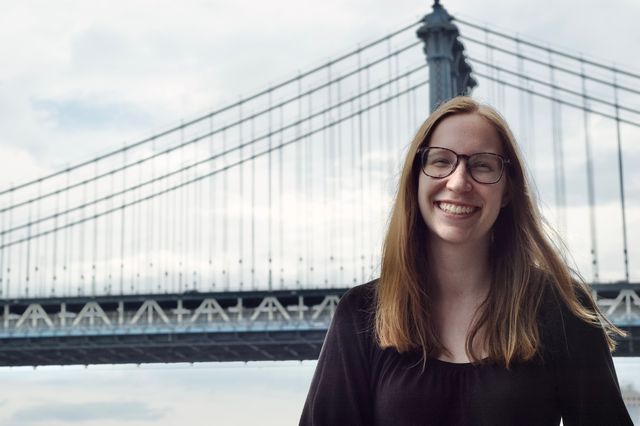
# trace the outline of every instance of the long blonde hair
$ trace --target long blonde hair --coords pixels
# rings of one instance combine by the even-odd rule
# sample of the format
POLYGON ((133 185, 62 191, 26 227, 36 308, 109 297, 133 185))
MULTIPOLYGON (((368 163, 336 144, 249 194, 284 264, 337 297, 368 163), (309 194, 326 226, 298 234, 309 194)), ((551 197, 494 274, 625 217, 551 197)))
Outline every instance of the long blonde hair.
POLYGON ((421 126, 411 144, 404 164, 383 248, 380 280, 377 285, 375 320, 375 334, 380 347, 392 347, 399 351, 422 350, 424 360, 447 352, 437 332, 433 318, 432 297, 430 290, 432 277, 428 263, 427 229, 420 213, 417 199, 420 162, 416 155, 419 148, 429 144, 430 137, 437 125, 446 117, 457 114, 478 114, 494 126, 501 140, 505 157, 511 161, 506 171, 508 204, 502 209, 493 227, 493 242, 490 249, 492 281, 488 296, 481 306, 466 341, 466 351, 475 362, 479 359, 473 348, 481 328, 489 360, 508 366, 513 362, 529 360, 537 353, 540 343, 537 315, 545 287, 552 286, 559 297, 576 316, 589 323, 600 324, 605 328, 609 348, 614 349, 614 342, 610 335, 621 332, 601 315, 582 281, 572 274, 570 269, 546 232, 526 175, 515 139, 504 118, 495 110, 468 97, 457 97, 440 106, 421 126), (577 297, 587 300, 587 308, 577 297))

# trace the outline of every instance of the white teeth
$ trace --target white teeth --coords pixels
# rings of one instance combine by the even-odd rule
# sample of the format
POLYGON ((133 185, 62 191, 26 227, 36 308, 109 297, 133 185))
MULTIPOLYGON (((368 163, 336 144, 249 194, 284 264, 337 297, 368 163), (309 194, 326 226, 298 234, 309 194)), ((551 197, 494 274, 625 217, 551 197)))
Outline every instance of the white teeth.
POLYGON ((443 202, 439 202, 438 205, 442 210, 448 213, 455 214, 460 214, 460 215, 472 213, 475 209, 475 207, 466 206, 462 206, 454 204, 443 202))

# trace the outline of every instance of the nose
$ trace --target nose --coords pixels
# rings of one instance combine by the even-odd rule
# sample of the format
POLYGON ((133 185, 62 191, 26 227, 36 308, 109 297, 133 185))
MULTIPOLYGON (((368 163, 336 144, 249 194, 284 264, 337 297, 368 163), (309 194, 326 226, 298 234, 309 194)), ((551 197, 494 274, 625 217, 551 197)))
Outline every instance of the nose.
POLYGON ((450 191, 461 193, 470 191, 472 187, 471 176, 470 176, 466 166, 466 159, 460 159, 459 163, 454 171, 447 179, 447 187, 450 191))

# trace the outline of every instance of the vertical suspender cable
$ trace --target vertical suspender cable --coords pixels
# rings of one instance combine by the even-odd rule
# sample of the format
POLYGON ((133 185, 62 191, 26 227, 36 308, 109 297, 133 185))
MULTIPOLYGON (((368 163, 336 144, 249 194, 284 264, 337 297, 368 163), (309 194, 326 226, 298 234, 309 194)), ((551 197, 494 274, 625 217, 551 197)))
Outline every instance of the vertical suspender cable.
MULTIPOLYGON (((195 220, 192 220, 192 214, 195 210, 196 204, 194 199, 196 183, 187 184, 193 175, 197 172, 197 168, 192 168, 184 171, 181 175, 183 179, 182 186, 179 191, 183 194, 181 218, 181 224, 183 224, 184 228, 181 234, 182 248, 182 266, 181 270, 183 286, 183 291, 189 291, 191 282, 190 265, 194 259, 194 253, 191 252, 194 242, 191 231, 195 226, 195 220)), ((180 148, 187 160, 182 165, 184 168, 189 162, 191 157, 188 150, 195 151, 195 145, 180 148)), ((181 144, 184 144, 186 128, 183 127, 181 144)))
MULTIPOLYGON (((11 255, 13 250, 15 250, 15 246, 13 247, 3 248, 3 254, 6 250, 6 275, 3 274, 6 291, 5 292, 6 297, 11 297, 10 285, 11 285, 12 256, 11 255)), ((6 213, 2 213, 7 215, 7 222, 4 229, 11 229, 12 225, 13 209, 9 209, 6 213)), ((12 186, 9 191, 9 205, 13 205, 14 190, 12 186)), ((4 239, 4 233, 3 236, 4 239)))
MULTIPOLYGON (((391 118, 393 114, 392 107, 393 105, 391 101, 385 103, 387 110, 387 116, 385 122, 387 125, 387 135, 386 139, 388 162, 387 161, 388 171, 387 176, 392 176, 394 173, 394 162, 395 154, 397 147, 394 146, 393 127, 393 123, 391 118)), ((389 37, 387 45, 387 53, 390 59, 387 59, 388 69, 388 80, 389 80, 387 97, 392 96, 393 87, 391 83, 393 78, 391 57, 392 51, 391 39, 389 37)))
MULTIPOLYGON (((533 142, 527 139, 528 134, 527 129, 526 105, 526 100, 527 92, 523 90, 518 91, 519 111, 519 121, 520 135, 519 139, 526 148, 527 156, 527 164, 531 165, 530 160, 531 156, 530 153, 533 147, 533 142)), ((519 80, 519 85, 524 88, 527 84, 525 77, 524 64, 521 52, 522 45, 516 35, 515 41, 516 45, 517 63, 517 70, 520 75, 519 80)))
MULTIPOLYGON (((331 120, 329 111, 330 105, 329 103, 326 108, 325 112, 322 116, 322 125, 325 129, 322 133, 322 147, 323 153, 322 160, 323 166, 322 185, 323 199, 322 208, 323 212, 322 219, 322 248, 321 252, 322 266, 324 276, 323 283, 326 288, 328 284, 329 252, 329 248, 331 232, 326 228, 331 226, 331 221, 327 219, 327 211, 329 206, 328 199, 328 186, 329 173, 328 168, 329 158, 330 128, 326 127, 331 120)), ((330 63, 327 67, 328 76, 327 81, 331 81, 330 63)), ((331 86, 330 83, 326 85, 329 93, 330 93, 331 86)))
MULTIPOLYGON (((84 269, 85 265, 85 234, 84 229, 86 225, 86 222, 82 222, 81 224, 77 225, 79 242, 78 276, 77 295, 85 295, 85 278, 86 278, 84 269)), ((79 216, 81 221, 85 220, 86 205, 87 199, 88 183, 84 182, 82 186, 82 197, 81 201, 83 206, 80 210, 79 216)))
MULTIPOLYGON (((279 270, 280 274, 279 281, 279 286, 281 290, 284 286, 284 238, 284 209, 283 205, 284 195, 284 163, 283 150, 281 147, 278 151, 279 157, 278 165, 279 177, 278 181, 279 187, 278 195, 279 205, 278 223, 279 235, 278 241, 279 247, 279 270)), ((279 130, 284 126, 284 112, 282 106, 279 109, 279 130)), ((279 133, 280 143, 284 142, 284 135, 281 129, 279 133)))
POLYGON ((586 171, 589 208, 590 235, 592 274, 592 279, 594 283, 599 282, 599 271, 597 251, 597 239, 596 228, 595 205, 594 172, 589 124, 590 120, 589 111, 590 107, 587 97, 586 82, 584 70, 584 62, 581 62, 581 77, 583 105, 583 118, 585 141, 586 171))
MULTIPOLYGON (((563 239, 566 237, 566 202, 564 184, 564 165, 562 145, 561 118, 561 106, 557 101, 552 101, 552 136, 554 165, 556 213, 558 226, 560 234, 563 239)), ((555 87, 555 68, 553 64, 553 58, 551 52, 549 52, 549 60, 550 80, 551 84, 555 87)), ((556 88, 552 88, 552 97, 557 98, 556 88)))
MULTIPOLYGON (((140 206, 138 202, 129 208, 130 224, 130 231, 126 233, 129 237, 128 243, 129 247, 130 259, 128 263, 129 273, 129 289, 130 293, 134 293, 136 265, 136 255, 138 252, 137 242, 138 238, 137 234, 139 226, 138 215, 140 206)), ((131 191, 131 198, 135 200, 139 195, 140 187, 138 189, 131 191)), ((132 181, 135 173, 135 169, 132 169, 132 181)), ((140 167, 137 167, 139 175, 140 167)), ((140 182, 140 176, 138 176, 140 182)))
MULTIPOLYGON (((498 102, 499 110, 503 111, 506 109, 505 90, 505 85, 501 84, 497 84, 497 98, 498 102)), ((502 81, 502 79, 500 75, 500 70, 497 70, 497 81, 502 81)))
MULTIPOLYGON (((123 193, 122 197, 121 216, 121 224, 120 247, 120 270, 119 285, 120 295, 124 294, 124 264, 125 242, 125 215, 126 193, 123 193)), ((126 176, 127 172, 124 169, 122 177, 122 190, 126 189, 126 176)), ((126 164, 126 150, 123 150, 123 164, 126 164)))
MULTIPOLYGON (((296 211, 305 211, 305 206, 300 206, 300 201, 303 197, 303 142, 295 144, 296 170, 296 188, 295 207, 296 211)), ((304 241, 302 237, 303 233, 301 222, 298 217, 296 221, 296 239, 297 251, 296 274, 296 287, 300 288, 303 280, 303 249, 302 245, 304 241)), ((298 99, 298 117, 300 123, 296 125, 296 137, 300 137, 302 133, 302 125, 301 121, 303 113, 303 103, 301 95, 302 91, 301 82, 301 77, 298 77, 297 83, 298 99)))
MULTIPOLYGON (((337 160, 335 150, 335 140, 336 126, 334 125, 328 129, 329 135, 329 164, 330 168, 329 177, 331 185, 330 186, 330 217, 331 219, 328 224, 329 228, 329 260, 330 282, 334 287, 336 284, 336 264, 335 260, 336 252, 335 248, 337 236, 341 234, 336 232, 339 225, 339 221, 336 208, 339 188, 336 184, 336 162, 337 160)), ((328 107, 333 108, 333 98, 332 94, 333 90, 332 68, 330 63, 327 68, 327 76, 329 81, 327 95, 328 107)))
MULTIPOLYGON (((181 279, 183 286, 183 291, 188 291, 190 282, 189 265, 193 259, 192 255, 190 252, 192 242, 191 233, 191 229, 195 223, 191 219, 191 212, 194 210, 195 204, 192 200, 192 194, 195 184, 184 184, 190 180, 190 175, 195 172, 195 167, 189 170, 186 170, 181 174, 183 186, 179 190, 182 195, 181 206, 182 209, 180 222, 184 227, 181 233, 181 279)), ((186 159, 181 166, 185 167, 190 158, 187 146, 180 149, 186 159)), ((185 127, 183 127, 181 133, 181 144, 183 144, 185 139, 185 127)))
MULTIPOLYGON (((34 261, 33 272, 34 284, 37 288, 33 291, 40 297, 46 297, 45 285, 40 273, 39 261, 40 257, 40 241, 43 237, 36 237, 34 255, 34 261)), ((40 219, 41 215, 41 207, 42 201, 37 201, 36 212, 36 220, 40 219)), ((42 193, 42 182, 40 181, 37 186, 37 197, 39 200, 42 193)), ((37 235, 39 232, 41 227, 38 223, 35 230, 37 235)), ((46 252, 46 241, 49 237, 44 237, 45 250, 46 252)))
POLYGON ((270 87, 267 95, 268 105, 268 114, 267 118, 268 122, 268 159, 267 174, 268 172, 267 183, 268 218, 267 234, 268 254, 267 252, 268 270, 267 282, 269 291, 273 290, 273 250, 272 252, 273 242, 272 230, 273 224, 272 197, 272 180, 273 174, 272 165, 272 132, 273 128, 272 123, 272 91, 270 87))
MULTIPOLYGON (((5 254, 8 249, 4 247, 5 241, 6 219, 8 212, 0 213, 0 248, 0 268, 0 298, 9 297, 6 290, 6 277, 4 271, 5 264, 4 260, 5 258, 5 254)), ((54 234, 54 242, 55 240, 55 232, 54 234)), ((55 246, 54 248, 54 254, 55 252, 55 246)))
POLYGON ((399 57, 399 53, 395 52, 393 57, 395 66, 395 94, 396 114, 395 123, 397 123, 395 136, 396 140, 402 140, 403 135, 402 128, 402 117, 401 90, 400 68, 399 57))
MULTIPOLYGON (((25 247, 26 249, 26 265, 24 270, 25 272, 25 296, 29 297, 30 271, 30 265, 31 243, 31 238, 32 206, 32 202, 28 202, 28 216, 27 239, 25 247)), ((22 264, 20 269, 22 272, 22 264)))
MULTIPOLYGON (((203 248, 203 240, 205 233, 202 226, 202 219, 204 212, 204 190, 205 181, 200 180, 190 185, 193 186, 193 195, 195 198, 194 203, 198 207, 194 209, 194 224, 192 236, 193 236, 193 251, 191 255, 192 285, 192 289, 198 291, 202 280, 205 275, 202 270, 203 248)), ((200 158, 198 145, 194 145, 194 159, 200 158)), ((194 168, 193 175, 195 179, 198 175, 198 168, 194 168)), ((210 177, 207 181, 211 180, 210 177)))
POLYGON ((527 92, 527 97, 528 127, 528 131, 529 139, 531 147, 530 152, 530 159, 529 164, 531 173, 535 174, 536 166, 536 145, 535 132, 536 126, 534 125, 535 121, 534 106, 534 97, 529 89, 527 92))
MULTIPOLYGON (((174 225, 177 229, 176 235, 178 242, 176 249, 178 250, 178 257, 179 261, 178 268, 178 292, 181 293, 184 291, 185 277, 185 270, 184 266, 185 262, 186 239, 188 234, 188 222, 186 218, 186 203, 188 203, 188 188, 183 186, 178 192, 178 216, 176 224, 174 225)), ((184 147, 180 149, 180 168, 184 167, 186 163, 185 158, 185 153, 186 149, 184 147)), ((179 175, 182 185, 188 178, 186 170, 182 170, 179 175)), ((181 120, 180 133, 180 143, 184 144, 184 124, 181 120)))
MULTIPOLYGON (((225 291, 229 291, 230 282, 228 258, 228 214, 229 210, 228 181, 228 173, 223 173, 223 192, 222 190, 223 198, 222 202, 223 210, 222 215, 223 219, 222 224, 222 249, 221 256, 223 256, 222 269, 222 277, 224 281, 224 287, 225 291)), ((226 128, 224 128, 222 134, 222 152, 226 152, 226 128)), ((223 159, 223 167, 226 167, 227 163, 227 159, 226 155, 223 159)))
MULTIPOLYGON (((255 176, 255 165, 256 159, 251 159, 251 190, 250 188, 251 195, 251 261, 250 259, 251 267, 251 285, 252 289, 256 290, 255 271, 255 187, 256 183, 255 176)), ((250 123, 251 140, 253 141, 255 137, 255 122, 254 118, 251 118, 250 123)), ((255 156, 255 143, 251 143, 252 151, 251 149, 252 157, 255 156)))
MULTIPOLYGON (((420 118, 418 114, 417 102, 418 92, 417 90, 413 90, 412 93, 412 106, 411 104, 412 112, 412 124, 410 128, 411 129, 411 133, 414 134, 419 126, 420 118)), ((408 77, 407 84, 409 85, 410 84, 410 80, 408 77)))
MULTIPOLYGON (((209 290, 215 290, 216 284, 216 275, 213 263, 214 253, 214 243, 217 247, 218 236, 217 229, 219 214, 217 210, 218 205, 215 202, 218 197, 218 193, 217 188, 218 184, 218 180, 216 176, 211 176, 208 180, 209 213, 206 217, 210 218, 207 222, 208 236, 207 240, 208 248, 208 276, 209 290)), ((214 141, 213 137, 214 117, 212 114, 209 121, 209 155, 211 158, 214 154, 214 141)), ((215 166, 215 162, 209 162, 210 172, 214 170, 215 166)), ((215 261, 219 262, 221 256, 217 256, 215 261)))
MULTIPOLYGON (((173 273, 172 256, 174 244, 175 225, 175 215, 173 214, 175 210, 175 192, 169 192, 164 195, 166 216, 165 214, 165 225, 164 264, 165 271, 164 276, 165 282, 163 287, 164 287, 165 292, 173 292, 173 273)), ((170 160, 171 156, 168 151, 165 155, 165 165, 166 173, 171 172, 171 164, 170 160)), ((165 179, 165 190, 169 188, 171 184, 170 179, 165 179)))
MULTIPOLYGON (((147 270, 145 278, 145 291, 151 294, 154 290, 153 286, 154 274, 154 260, 158 254, 155 246, 156 236, 155 232, 157 207, 159 203, 159 199, 155 198, 150 203, 150 205, 147 210, 147 214, 148 218, 147 223, 147 233, 146 238, 147 246, 146 250, 145 267, 147 270)), ((156 190, 156 163, 155 159, 151 161, 150 169, 151 167, 152 190, 155 194, 156 190)), ((151 144, 151 150, 155 155, 156 151, 156 139, 154 138, 151 144)))
MULTIPOLYGON (((108 267, 105 271, 105 290, 106 294, 112 294, 113 286, 113 245, 115 241, 115 231, 113 228, 113 223, 115 214, 110 214, 106 217, 107 221, 105 244, 105 258, 108 259, 108 267)), ((110 193, 115 193, 115 175, 111 173, 110 182, 110 193)), ((113 200, 110 197, 107 201, 107 209, 111 209, 113 200)))
MULTIPOLYGON (((58 231, 53 233, 52 237, 53 237, 52 264, 51 279, 52 281, 50 294, 53 296, 56 292, 58 270, 57 259, 58 261, 58 235, 61 233, 58 231)), ((60 195, 58 192, 55 196, 55 213, 53 225, 55 230, 58 226, 58 217, 60 199, 60 195)))
MULTIPOLYGON (((132 282, 131 286, 132 292, 140 293, 144 290, 142 286, 141 276, 143 275, 147 261, 146 257, 149 255, 148 250, 142 253, 143 245, 146 241, 145 234, 150 221, 148 216, 143 223, 143 209, 149 212, 149 206, 153 201, 150 200, 144 203, 140 203, 136 206, 137 214, 137 224, 134 231, 136 235, 134 244, 136 248, 133 252, 134 256, 131 258, 135 260, 135 271, 132 270, 132 282)), ((138 170, 138 182, 142 182, 144 174, 143 173, 144 164, 140 164, 137 166, 138 170)), ((142 188, 138 188, 138 198, 144 196, 142 188)))
MULTIPOLYGON (((489 82, 489 97, 493 103, 496 103, 497 98, 496 87, 496 71, 493 67, 489 67, 488 71, 491 78, 489 82)), ((493 64, 493 49, 490 48, 489 32, 486 26, 484 30, 485 40, 485 59, 488 64, 493 64)))
POLYGON ((627 237, 626 210, 625 201, 624 178, 622 152, 622 147, 620 123, 619 110, 618 90, 617 77, 617 73, 614 68, 614 82, 613 86, 614 90, 615 115, 616 123, 616 130, 618 165, 619 186, 620 192, 621 210, 623 245, 623 255, 625 275, 625 281, 629 282, 628 246, 627 237))
MULTIPOLYGON (((351 216, 350 219, 352 223, 352 239, 351 243, 352 247, 352 277, 351 284, 353 285, 357 284, 357 273, 358 269, 357 248, 358 244, 357 221, 356 217, 351 216)), ((351 119, 350 122, 351 168, 351 175, 353 176, 357 171, 356 149, 355 120, 351 119)), ((353 116, 355 112, 355 100, 350 100, 351 114, 353 116)), ((356 187, 353 183, 354 179, 351 179, 352 185, 349 186, 352 194, 356 187)), ((351 203, 355 203, 357 199, 354 193, 350 201, 351 203)))
MULTIPOLYGON (((11 284, 12 256, 11 255, 15 248, 10 247, 8 248, 2 249, 7 251, 6 260, 7 258, 7 266, 5 279, 6 283, 6 296, 9 297, 11 296, 10 286, 11 284)), ((4 214, 8 214, 8 221, 7 225, 5 229, 11 229, 13 224, 13 210, 11 209, 4 214)), ((9 204, 13 204, 14 190, 10 187, 9 204)))
MULTIPOLYGON (((128 292, 133 293, 135 278, 135 270, 136 266, 135 261, 135 255, 137 252, 136 241, 137 223, 137 213, 139 205, 137 203, 127 208, 129 228, 125 230, 125 234, 129 240, 124 243, 129 254, 129 259, 126 265, 128 269, 125 278, 128 277, 125 281, 128 285, 128 292)), ((132 201, 136 199, 138 190, 129 191, 132 201)), ((134 181, 135 177, 135 169, 132 168, 130 173, 131 181, 134 181)))
MULTIPOLYGON (((133 294, 136 289, 136 274, 139 278, 139 273, 137 255, 142 247, 140 245, 140 227, 141 229, 140 212, 141 207, 140 203, 135 203, 129 210, 129 216, 131 224, 130 231, 125 234, 130 236, 128 243, 129 247, 130 259, 126 266, 129 268, 129 291, 133 294)), ((131 192, 131 198, 135 199, 140 197, 141 189, 139 188, 131 192)), ((138 182, 142 182, 142 168, 139 164, 136 168, 138 169, 138 182)))
MULTIPOLYGON (((97 275, 98 243, 97 245, 98 237, 98 221, 104 221, 103 217, 99 219, 96 217, 97 213, 98 203, 94 203, 93 207, 94 207, 93 211, 95 219, 93 221, 94 228, 93 237, 92 257, 91 274, 91 296, 94 297, 97 295, 97 275)), ((98 179, 96 178, 99 172, 98 167, 98 163, 97 160, 94 164, 94 182, 93 189, 94 197, 98 199, 98 179)))
MULTIPOLYGON (((343 175, 345 164, 343 161, 342 138, 343 123, 342 122, 342 106, 338 106, 337 109, 337 121, 338 119, 336 140, 337 150, 336 154, 337 160, 337 166, 338 208, 338 233, 341 237, 345 235, 344 212, 345 185, 343 183, 343 175)), ((338 280, 341 287, 345 283, 344 279, 345 251, 341 240, 338 244, 338 253, 337 253, 339 265, 338 280)), ((336 81, 337 89, 337 97, 336 104, 340 105, 342 100, 342 80, 336 81)))
MULTIPOLYGON (((244 289, 243 274, 243 258, 244 236, 243 228, 244 222, 244 163, 241 163, 239 167, 239 190, 238 192, 239 196, 238 200, 239 204, 238 227, 238 244, 239 242, 238 251, 238 281, 240 290, 244 289)), ((243 158, 243 134, 242 130, 243 122, 243 101, 241 98, 238 104, 239 123, 238 124, 238 134, 239 140, 238 142, 240 146, 239 155, 241 161, 243 158)))
MULTIPOLYGON (((377 155, 374 156, 374 137, 372 129, 372 118, 375 110, 367 109, 367 114, 366 127, 367 135, 366 139, 367 145, 367 169, 368 173, 367 180, 367 190, 366 199, 370 200, 375 190, 374 185, 375 180, 373 171, 374 161, 377 155)), ((368 240, 366 249, 368 253, 369 261, 369 269, 367 281, 373 273, 374 265, 374 248, 375 236, 378 235, 377 228, 373 228, 374 220, 374 216, 373 205, 366 206, 368 220, 366 234, 368 240)), ((372 104, 370 91, 371 85, 370 67, 367 67, 365 77, 367 93, 367 108, 372 104)), ((379 208, 382 203, 376 203, 379 208)), ((409 116, 409 121, 412 121, 412 117, 409 116)))
MULTIPOLYGON (((64 254, 64 262, 63 266, 64 278, 65 295, 71 295, 70 291, 70 283, 71 279, 70 272, 71 246, 72 237, 71 233, 72 229, 68 227, 69 223, 69 213, 65 213, 65 227, 62 231, 65 237, 64 240, 64 245, 65 249, 64 254)), ((69 210, 69 198, 70 190, 67 190, 66 193, 65 206, 65 210, 69 210)), ((67 187, 70 183, 70 173, 71 172, 67 171, 67 187)))
MULTIPOLYGON (((206 274, 203 266, 207 258, 204 246, 207 233, 205 232, 209 224, 205 228, 203 225, 203 218, 209 218, 205 215, 206 211, 205 196, 211 196, 205 189, 205 184, 212 179, 210 178, 196 182, 194 188, 194 196, 197 202, 197 208, 194 213, 196 225, 193 230, 194 246, 193 258, 191 262, 192 266, 193 282, 193 289, 197 291, 206 290, 206 274)), ((194 146, 194 155, 196 159, 201 157, 200 151, 206 152, 205 138, 203 139, 201 147, 194 146)), ((198 177, 198 168, 194 168, 194 178, 198 177)))
MULTIPOLYGON (((381 156, 380 165, 382 166, 380 171, 382 176, 383 176, 379 183, 380 200, 387 200, 387 189, 392 175, 385 169, 384 165, 390 163, 391 153, 387 148, 387 135, 385 132, 385 123, 388 127, 384 112, 385 112, 386 104, 381 102, 384 98, 384 86, 378 89, 378 101, 380 104, 378 108, 378 128, 379 148, 381 156)), ((380 224, 386 223, 387 209, 382 206, 382 202, 378 209, 379 215, 378 219, 380 224)), ((381 250, 375 250, 380 254, 381 250)))
POLYGON ((411 83, 411 79, 408 73, 404 78, 406 85, 406 115, 406 120, 407 128, 406 128, 408 132, 413 132, 413 120, 414 118, 412 114, 413 110, 412 109, 412 98, 411 94, 415 92, 410 91, 411 83))
MULTIPOLYGON (((305 236, 307 251, 307 260, 308 264, 306 281, 305 285, 309 287, 313 284, 314 272, 314 257, 313 242, 315 241, 314 234, 315 217, 312 197, 315 192, 313 189, 313 140, 312 142, 313 135, 309 135, 305 140, 305 173, 306 191, 305 195, 306 209, 308 213, 306 224, 306 231, 305 236)), ((308 107, 309 117, 313 114, 312 96, 308 95, 308 107)), ((313 119, 308 120, 309 125, 308 132, 310 133, 313 128, 313 119)))

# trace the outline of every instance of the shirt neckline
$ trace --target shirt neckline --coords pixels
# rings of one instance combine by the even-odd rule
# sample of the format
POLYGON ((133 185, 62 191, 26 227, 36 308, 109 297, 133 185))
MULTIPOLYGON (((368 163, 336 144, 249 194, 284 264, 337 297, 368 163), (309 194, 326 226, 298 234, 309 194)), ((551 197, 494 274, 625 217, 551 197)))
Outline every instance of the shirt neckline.
POLYGON ((429 358, 429 360, 435 363, 449 368, 457 368, 461 369, 466 368, 474 368, 486 365, 486 364, 481 363, 488 359, 486 358, 477 363, 469 362, 463 362, 459 363, 442 360, 434 357, 435 358, 429 358))

